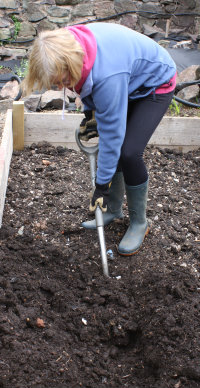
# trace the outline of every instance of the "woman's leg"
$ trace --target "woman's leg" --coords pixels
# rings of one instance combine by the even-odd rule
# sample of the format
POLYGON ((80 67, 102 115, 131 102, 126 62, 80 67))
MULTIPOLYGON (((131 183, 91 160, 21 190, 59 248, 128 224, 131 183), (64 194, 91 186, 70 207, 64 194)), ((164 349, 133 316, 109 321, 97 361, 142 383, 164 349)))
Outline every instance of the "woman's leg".
POLYGON ((143 158, 143 153, 146 146, 159 123, 163 117, 170 103, 173 96, 173 92, 166 94, 152 94, 144 98, 135 101, 129 102, 127 117, 127 129, 123 145, 121 151, 120 163, 124 176, 125 184, 135 186, 141 184, 147 181, 148 175, 146 167, 143 158))
POLYGON ((129 104, 127 119, 127 129, 125 138, 121 152, 121 163, 125 181, 127 199, 130 223, 129 227, 118 248, 119 254, 127 256, 132 255, 138 251, 143 241, 146 234, 148 234, 149 230, 146 214, 148 191, 148 175, 146 167, 143 160, 143 152, 149 140, 163 116, 167 109, 171 100, 173 93, 155 96, 151 95, 146 98, 129 104))

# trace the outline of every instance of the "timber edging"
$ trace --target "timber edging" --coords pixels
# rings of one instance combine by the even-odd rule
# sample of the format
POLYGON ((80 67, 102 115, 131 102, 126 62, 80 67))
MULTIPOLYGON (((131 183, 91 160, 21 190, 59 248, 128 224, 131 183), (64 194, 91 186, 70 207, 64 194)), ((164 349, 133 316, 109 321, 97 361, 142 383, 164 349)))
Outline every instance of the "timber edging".
MULTIPOLYGON (((58 111, 51 113, 25 113, 20 104, 13 110, 8 108, 0 146, 0 228, 2 224, 3 213, 10 165, 13 150, 18 149, 22 150, 24 145, 26 146, 44 141, 48 142, 55 146, 62 146, 68 148, 79 150, 75 140, 75 130, 78 128, 83 117, 83 114, 77 113, 66 113, 63 121, 62 118, 62 112, 58 111), (21 143, 23 139, 24 144, 21 143)), ((164 116, 152 137, 149 144, 162 148, 175 149, 184 152, 200 148, 200 117, 174 117, 164 116)))

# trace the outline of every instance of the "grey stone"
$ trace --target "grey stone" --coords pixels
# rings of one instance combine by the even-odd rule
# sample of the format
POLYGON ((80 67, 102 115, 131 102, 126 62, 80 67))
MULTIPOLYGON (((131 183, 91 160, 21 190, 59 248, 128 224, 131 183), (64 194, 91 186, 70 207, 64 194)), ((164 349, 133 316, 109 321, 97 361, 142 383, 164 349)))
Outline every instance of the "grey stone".
POLYGON ((152 36, 156 35, 160 36, 159 35, 163 37, 165 33, 163 30, 155 26, 150 26, 152 25, 146 24, 144 22, 143 27, 143 33, 148 36, 152 36))
POLYGON ((188 67, 178 74, 177 80, 177 84, 185 82, 193 81, 197 79, 197 75, 200 67, 199 65, 193 65, 189 67, 188 67))
POLYGON ((28 3, 27 12, 28 20, 31 22, 36 22, 41 20, 45 18, 46 16, 42 7, 38 7, 38 5, 33 3, 28 3))
POLYGON ((119 12, 130 11, 134 11, 138 9, 139 3, 138 1, 126 0, 114 0, 114 7, 116 11, 116 12, 121 13, 119 12))
POLYGON ((9 28, 0 28, 0 39, 3 40, 9 39, 11 37, 11 33, 9 28))
POLYGON ((26 109, 26 110, 35 112, 39 109, 41 97, 41 94, 31 94, 30 96, 23 98, 20 100, 24 101, 24 105, 26 109))
POLYGON ((174 0, 161 0, 160 3, 161 4, 166 5, 170 4, 174 4, 174 0))
POLYGON ((36 30, 32 23, 26 22, 22 22, 20 28, 20 30, 18 34, 18 38, 21 37, 28 37, 35 36, 36 34, 36 30))
POLYGON ((174 3, 167 3, 169 4, 165 4, 165 11, 171 14, 175 13, 174 12, 175 6, 174 8, 174 3))
POLYGON ((28 5, 34 1, 32 0, 23 0, 22 3, 23 9, 26 10, 28 9, 28 5))
POLYGON ((67 24, 69 22, 70 18, 70 17, 59 18, 57 17, 52 17, 48 16, 47 18, 49 22, 54 23, 60 25, 67 24))
POLYGON ((1 100, 0 103, 0 111, 1 113, 5 112, 9 109, 12 109, 13 105, 13 99, 8 99, 4 100, 1 100))
MULTIPOLYGON (((144 16, 146 18, 157 18, 164 17, 163 14, 164 12, 162 7, 159 3, 159 2, 156 3, 152 2, 148 2, 150 3, 142 4, 142 6, 140 8, 140 15, 144 16), (158 15, 161 14, 163 15, 158 15)), ((168 15, 167 16, 168 18, 168 15)))
POLYGON ((195 76, 196 80, 200 80, 200 66, 198 66, 195 72, 196 76, 196 78, 195 76))
POLYGON ((44 30, 52 30, 56 29, 56 25, 53 23, 52 23, 46 19, 43 19, 43 20, 39 22, 37 27, 37 31, 40 32, 44 30))
POLYGON ((196 102, 196 98, 200 96, 199 93, 199 86, 197 85, 192 85, 183 89, 179 92, 177 94, 178 97, 187 101, 192 101, 196 102))
MULTIPOLYGON (((190 27, 194 25, 194 21, 193 16, 189 15, 185 16, 184 16, 177 18, 178 17, 173 18, 173 21, 174 25, 178 26, 179 27, 187 28, 189 30, 190 27)), ((187 30, 186 32, 188 32, 187 30)))
POLYGON ((0 46, 0 58, 2 61, 5 57, 10 59, 20 59, 25 57, 26 55, 26 51, 25 49, 11 48, 7 48, 2 46, 1 48, 0 46))
POLYGON ((94 12, 98 19, 99 18, 106 17, 115 14, 114 4, 110 1, 100 1, 96 3, 95 2, 94 8, 94 12))
POLYGON ((73 17, 77 17, 78 15, 78 17, 91 16, 93 15, 93 7, 92 3, 88 4, 80 4, 74 7, 74 9, 72 11, 72 15, 73 17))
POLYGON ((35 13, 28 16, 28 20, 31 22, 36 22, 41 20, 45 18, 47 16, 43 14, 42 14, 39 12, 35 12, 35 13))
POLYGON ((181 2, 181 6, 185 9, 193 9, 196 7, 196 3, 199 1, 196 2, 196 0, 188 0, 190 1, 186 0, 182 0, 181 2))
MULTIPOLYGON (((177 80, 177 84, 180 84, 186 82, 193 81, 196 79, 198 79, 198 76, 200 72, 200 66, 198 65, 193 65, 185 69, 180 73, 178 75, 177 80)), ((177 96, 185 100, 190 101, 196 102, 196 98, 200 98, 199 87, 198 85, 192 85, 182 89, 179 93, 178 91, 177 96)))
POLYGON ((55 0, 43 0, 39 3, 42 4, 55 5, 55 0))
POLYGON ((78 0, 55 0, 56 4, 59 5, 76 5, 80 3, 80 1, 78 0))
POLYGON ((17 95, 18 95, 20 87, 19 88, 19 84, 15 79, 14 81, 10 81, 5 84, 2 88, 0 94, 0 99, 12 99, 14 100, 17 95))
POLYGON ((149 19, 142 16, 139 16, 138 21, 140 28, 139 26, 139 31, 143 32, 143 26, 144 24, 149 26, 152 27, 155 25, 156 21, 156 19, 149 19))
POLYGON ((138 16, 135 14, 126 14, 122 16, 120 20, 120 24, 132 29, 136 29, 137 28, 138 16))
POLYGON ((16 9, 18 8, 17 3, 15 0, 0 0, 0 8, 9 9, 16 9))
MULTIPOLYGON (((40 107, 41 109, 48 108, 62 109, 63 103, 63 91, 57 91, 49 90, 42 94, 42 95, 40 103, 40 107)), ((67 96, 65 100, 66 102, 66 108, 69 104, 69 100, 67 96)))
POLYGON ((54 7, 50 7, 47 12, 48 12, 49 15, 53 17, 64 17, 69 16, 70 12, 70 9, 68 8, 59 7, 53 6, 54 7))
POLYGON ((0 18, 0 28, 3 28, 10 27, 11 24, 10 21, 5 18, 1 17, 0 18))

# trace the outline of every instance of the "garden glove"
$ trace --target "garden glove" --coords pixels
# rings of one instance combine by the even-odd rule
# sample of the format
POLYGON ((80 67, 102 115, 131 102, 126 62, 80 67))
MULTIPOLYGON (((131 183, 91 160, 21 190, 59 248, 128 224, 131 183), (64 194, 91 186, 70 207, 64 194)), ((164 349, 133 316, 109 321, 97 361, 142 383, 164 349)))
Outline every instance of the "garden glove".
POLYGON ((107 210, 107 206, 108 202, 110 185, 109 183, 101 185, 96 183, 96 187, 92 196, 90 203, 89 210, 93 212, 94 212, 99 204, 100 209, 101 207, 102 212, 106 212, 107 210))
POLYGON ((97 137, 98 135, 97 127, 97 123, 95 119, 95 115, 94 111, 90 110, 87 110, 83 113, 85 114, 85 118, 81 122, 79 130, 81 134, 81 140, 87 141, 94 137, 97 137))

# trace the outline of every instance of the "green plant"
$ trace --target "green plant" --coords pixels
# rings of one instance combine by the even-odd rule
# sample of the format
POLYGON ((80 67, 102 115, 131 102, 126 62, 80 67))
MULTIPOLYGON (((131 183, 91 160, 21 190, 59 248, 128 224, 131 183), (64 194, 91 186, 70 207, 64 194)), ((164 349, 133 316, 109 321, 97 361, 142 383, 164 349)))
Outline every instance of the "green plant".
POLYGON ((172 115, 177 115, 177 117, 180 113, 180 110, 181 104, 178 104, 175 100, 174 98, 173 98, 171 103, 169 107, 170 111, 172 115))
POLYGON ((16 39, 21 27, 21 24, 15 15, 12 15, 11 18, 13 20, 15 29, 14 32, 13 39, 16 40, 16 39))
POLYGON ((19 67, 17 66, 15 66, 14 71, 15 69, 15 73, 21 78, 24 78, 26 76, 28 69, 28 60, 26 59, 22 59, 22 60, 19 67))

